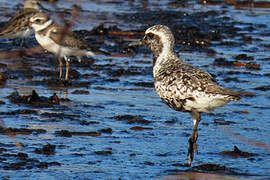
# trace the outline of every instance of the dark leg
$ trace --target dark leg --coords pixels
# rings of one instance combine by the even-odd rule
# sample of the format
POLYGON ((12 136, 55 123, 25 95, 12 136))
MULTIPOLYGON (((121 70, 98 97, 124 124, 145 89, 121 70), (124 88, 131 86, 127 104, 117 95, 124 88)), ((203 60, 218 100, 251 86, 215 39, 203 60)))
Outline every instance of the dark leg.
POLYGON ((20 47, 25 47, 26 46, 24 40, 25 42, 25 39, 21 39, 20 43, 20 47))
POLYGON ((194 125, 194 127, 191 135, 189 139, 188 157, 188 160, 187 165, 190 166, 193 160, 194 155, 194 151, 198 154, 197 146, 196 142, 198 137, 198 131, 197 133, 198 127, 198 125, 201 119, 201 117, 200 113, 196 111, 194 111, 190 112, 190 113, 193 119, 194 125))

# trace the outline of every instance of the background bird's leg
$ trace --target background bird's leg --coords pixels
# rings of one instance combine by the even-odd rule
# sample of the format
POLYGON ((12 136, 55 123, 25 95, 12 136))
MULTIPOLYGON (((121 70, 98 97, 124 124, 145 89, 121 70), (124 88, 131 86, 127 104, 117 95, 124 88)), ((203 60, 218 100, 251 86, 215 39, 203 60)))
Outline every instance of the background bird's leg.
POLYGON ((61 80, 63 69, 63 64, 60 56, 58 57, 59 67, 59 77, 61 80))
POLYGON ((78 60, 78 62, 81 62, 81 57, 80 56, 76 56, 78 60))
POLYGON ((26 46, 25 43, 25 39, 23 37, 20 42, 20 47, 25 47, 26 46))
POLYGON ((193 111, 190 112, 191 115, 193 119, 194 125, 194 127, 191 135, 189 139, 188 157, 188 161, 187 165, 190 166, 192 162, 194 155, 194 151, 198 154, 197 146, 196 142, 198 137, 198 131, 197 133, 198 127, 198 125, 201 119, 201 116, 199 112, 193 110, 193 111))
POLYGON ((64 59, 65 57, 66 65, 66 71, 65 80, 68 80, 69 68, 69 64, 70 64, 69 60, 65 55, 64 59))

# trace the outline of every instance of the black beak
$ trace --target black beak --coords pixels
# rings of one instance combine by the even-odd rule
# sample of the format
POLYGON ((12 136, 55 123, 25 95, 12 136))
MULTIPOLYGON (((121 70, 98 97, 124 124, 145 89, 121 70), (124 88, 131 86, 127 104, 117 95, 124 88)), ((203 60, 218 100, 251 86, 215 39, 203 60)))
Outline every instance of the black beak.
POLYGON ((138 40, 140 41, 135 41, 128 44, 128 47, 136 46, 140 46, 144 44, 143 41, 144 40, 138 40))

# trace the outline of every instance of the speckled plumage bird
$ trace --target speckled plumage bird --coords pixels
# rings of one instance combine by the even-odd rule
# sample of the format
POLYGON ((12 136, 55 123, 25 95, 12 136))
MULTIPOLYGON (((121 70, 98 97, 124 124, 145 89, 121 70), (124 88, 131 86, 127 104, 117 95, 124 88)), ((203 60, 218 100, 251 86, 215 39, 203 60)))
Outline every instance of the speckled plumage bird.
POLYGON ((26 38, 30 36, 33 32, 33 31, 31 27, 29 27, 29 19, 37 13, 39 12, 42 7, 39 3, 39 1, 37 0, 26 0, 24 5, 24 9, 21 10, 17 13, 10 19, 5 23, 4 27, 0 28, 0 37, 8 38, 12 39, 17 38, 26 38))
POLYGON ((201 69, 188 64, 179 59, 174 50, 175 39, 171 31, 167 26, 161 25, 157 25, 146 29, 144 38, 138 43, 132 43, 129 45, 146 45, 153 53, 153 68, 154 84, 156 91, 162 100, 164 102, 170 107, 176 111, 189 112, 193 118, 194 126, 193 131, 189 139, 188 158, 187 166, 190 166, 194 156, 194 151, 198 152, 196 143, 198 136, 197 128, 199 123, 201 120, 201 113, 210 111, 231 101, 236 101, 240 99, 239 95, 250 95, 253 93, 242 91, 237 91, 221 87, 210 74, 201 69))

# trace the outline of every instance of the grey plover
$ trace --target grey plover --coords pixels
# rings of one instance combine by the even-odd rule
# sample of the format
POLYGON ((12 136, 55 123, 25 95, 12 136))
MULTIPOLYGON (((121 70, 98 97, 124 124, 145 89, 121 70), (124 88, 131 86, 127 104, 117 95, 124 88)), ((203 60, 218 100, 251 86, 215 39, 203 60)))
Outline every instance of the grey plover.
POLYGON ((9 38, 9 39, 20 38, 26 38, 30 36, 33 32, 32 28, 30 27, 29 26, 29 20, 30 18, 41 10, 42 7, 37 0, 26 0, 24 5, 24 9, 20 10, 19 12, 15 14, 15 16, 8 20, 5 24, 3 28, 0 28, 0 37, 9 38))
POLYGON ((188 160, 187 165, 190 166, 194 156, 194 151, 198 154, 196 142, 198 137, 197 127, 201 120, 201 112, 207 112, 223 105, 231 101, 236 101, 240 99, 239 95, 252 95, 253 93, 242 91, 237 91, 221 87, 210 74, 201 69, 188 64, 179 59, 174 50, 175 39, 171 31, 167 26, 161 25, 156 25, 149 28, 145 31, 145 35, 143 39, 137 43, 132 43, 129 45, 145 45, 150 48, 153 54, 153 69, 154 85, 157 92, 161 99, 171 108, 177 111, 188 112, 191 114, 194 123, 194 127, 191 135, 189 139, 188 156, 188 160))
POLYGON ((58 57, 59 65, 59 73, 60 79, 62 76, 62 62, 61 58, 63 57, 66 63, 66 71, 65 80, 68 80, 69 68, 70 60, 67 56, 76 56, 80 62, 81 61, 80 56, 94 56, 95 54, 91 51, 89 46, 81 39, 79 38, 72 32, 63 26, 51 20, 49 16, 43 13, 39 13, 34 15, 34 16, 30 18, 30 26, 34 29, 35 33, 35 37, 39 44, 45 49, 54 54, 58 57))

